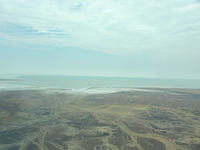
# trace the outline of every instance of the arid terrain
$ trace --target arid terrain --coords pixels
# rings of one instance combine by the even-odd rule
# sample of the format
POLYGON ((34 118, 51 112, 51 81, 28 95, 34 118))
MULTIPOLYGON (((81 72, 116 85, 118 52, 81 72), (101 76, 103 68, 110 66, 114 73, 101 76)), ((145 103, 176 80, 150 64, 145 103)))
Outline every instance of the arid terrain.
POLYGON ((143 89, 130 91, 105 94, 68 93, 63 90, 32 90, 0 91, 0 150, 200 150, 200 90, 182 89, 143 89))

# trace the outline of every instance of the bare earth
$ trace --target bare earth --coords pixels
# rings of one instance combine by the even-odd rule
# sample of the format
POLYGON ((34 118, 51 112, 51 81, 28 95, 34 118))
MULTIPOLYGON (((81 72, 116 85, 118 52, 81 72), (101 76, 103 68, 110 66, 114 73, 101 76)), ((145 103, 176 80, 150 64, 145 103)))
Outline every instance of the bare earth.
POLYGON ((0 91, 0 150, 200 150, 200 90, 182 89, 151 89, 151 92, 147 90, 129 91, 106 94, 86 94, 66 93, 62 91, 40 90, 0 91))

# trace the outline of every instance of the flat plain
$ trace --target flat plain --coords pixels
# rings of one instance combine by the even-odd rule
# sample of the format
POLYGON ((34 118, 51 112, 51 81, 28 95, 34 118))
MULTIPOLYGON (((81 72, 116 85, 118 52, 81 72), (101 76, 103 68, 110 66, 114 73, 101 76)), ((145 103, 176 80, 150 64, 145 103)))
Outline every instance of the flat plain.
POLYGON ((0 91, 0 150, 200 150, 200 90, 184 89, 142 89, 137 90, 105 94, 68 93, 63 90, 32 90, 0 91))

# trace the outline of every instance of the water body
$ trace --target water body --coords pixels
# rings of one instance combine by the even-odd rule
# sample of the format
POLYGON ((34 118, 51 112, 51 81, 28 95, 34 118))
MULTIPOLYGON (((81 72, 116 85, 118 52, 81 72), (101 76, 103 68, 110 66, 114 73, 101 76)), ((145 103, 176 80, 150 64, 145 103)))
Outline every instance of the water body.
POLYGON ((199 89, 200 87, 200 80, 178 79, 171 79, 149 78, 136 78, 114 77, 100 77, 78 76, 61 76, 39 75, 25 75, 27 76, 19 75, 14 75, 16 76, 10 75, 1 75, 0 78, 0 90, 11 89, 19 89, 40 88, 45 88, 66 89, 92 89, 107 88, 105 89, 114 88, 190 88, 199 89))

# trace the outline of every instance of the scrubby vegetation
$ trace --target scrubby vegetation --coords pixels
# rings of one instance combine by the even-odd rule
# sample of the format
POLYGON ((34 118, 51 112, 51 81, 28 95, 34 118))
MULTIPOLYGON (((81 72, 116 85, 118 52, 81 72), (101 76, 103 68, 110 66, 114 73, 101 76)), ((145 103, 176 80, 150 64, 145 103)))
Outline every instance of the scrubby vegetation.
POLYGON ((199 115, 200 105, 200 91, 195 90, 194 94, 193 90, 169 89, 163 89, 163 92, 149 92, 141 91, 123 92, 108 94, 98 94, 88 95, 60 93, 60 92, 36 90, 18 91, 5 91, 0 92, 0 150, 179 150, 199 150, 200 144, 200 119, 199 115))

